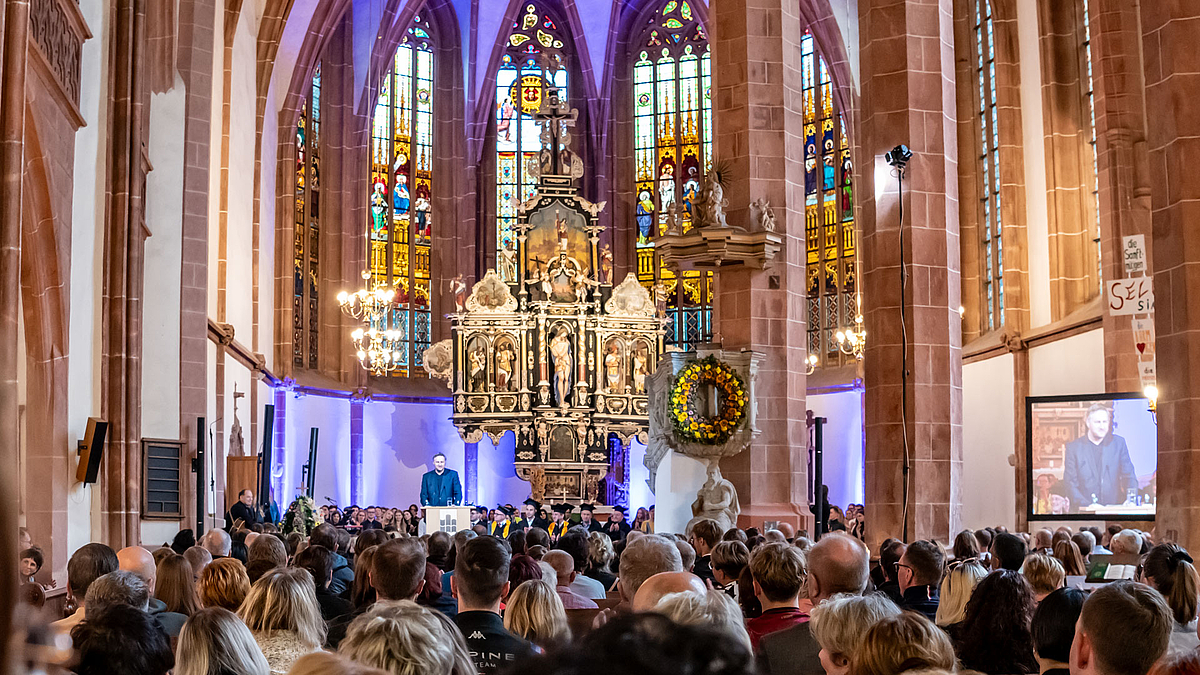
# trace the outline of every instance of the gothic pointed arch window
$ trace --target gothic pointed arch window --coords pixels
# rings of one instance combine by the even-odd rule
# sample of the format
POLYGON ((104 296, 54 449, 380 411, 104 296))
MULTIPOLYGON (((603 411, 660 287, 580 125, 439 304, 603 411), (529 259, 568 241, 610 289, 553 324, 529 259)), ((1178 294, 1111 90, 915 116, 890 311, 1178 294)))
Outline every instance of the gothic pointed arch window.
POLYGON ((857 236, 854 216, 853 167, 845 117, 836 107, 830 71, 823 56, 817 50, 812 33, 805 30, 801 44, 805 185, 807 344, 809 354, 817 356, 822 366, 836 366, 855 358, 840 352, 837 332, 846 328, 855 328, 861 305, 857 279, 857 236))
POLYGON ((302 99, 295 134, 294 208, 293 227, 293 270, 292 364, 297 367, 314 369, 318 367, 319 290, 320 268, 319 252, 320 230, 320 195, 321 65, 318 61, 312 77, 308 94, 302 99))
POLYGON ((656 237, 666 232, 669 220, 678 215, 684 233, 692 228, 692 211, 706 172, 712 167, 712 136, 711 65, 707 35, 691 0, 668 0, 653 12, 633 48, 634 161, 637 274, 641 284, 667 293, 668 324, 666 342, 688 351, 712 339, 712 272, 686 271, 678 274, 663 265, 653 245, 656 237))
POLYGON ((553 85, 558 87, 563 100, 570 103, 569 47, 559 20, 538 3, 526 3, 513 25, 497 71, 495 97, 496 165, 496 238, 498 269, 504 280, 515 281, 517 201, 524 202, 536 191, 536 178, 525 169, 528 161, 541 151, 540 129, 532 116, 540 108, 543 91, 544 62, 549 59, 554 65, 553 85))
POLYGON ((978 216, 980 276, 982 288, 980 328, 986 331, 1003 327, 1005 302, 1003 273, 1004 267, 1003 252, 998 110, 996 88, 995 27, 991 0, 974 0, 972 38, 974 50, 979 134, 978 156, 979 188, 979 212, 978 216))
POLYGON ((368 268, 371 284, 382 282, 396 288, 396 305, 392 318, 392 328, 401 331, 405 338, 399 350, 397 376, 422 377, 427 375, 421 365, 422 353, 430 346, 432 330, 431 247, 434 223, 431 207, 433 182, 434 46, 431 28, 425 17, 417 16, 403 37, 379 86, 371 127, 371 142, 368 241, 368 268))

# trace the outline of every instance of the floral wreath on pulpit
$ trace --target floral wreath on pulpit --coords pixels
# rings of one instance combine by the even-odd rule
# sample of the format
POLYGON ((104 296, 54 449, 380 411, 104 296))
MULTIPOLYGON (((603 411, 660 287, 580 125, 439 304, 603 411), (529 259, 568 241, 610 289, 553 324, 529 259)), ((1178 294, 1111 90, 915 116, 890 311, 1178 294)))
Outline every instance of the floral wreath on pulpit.
POLYGON ((312 498, 305 496, 299 496, 291 503, 282 519, 281 532, 285 535, 296 532, 306 537, 310 535, 313 529, 323 522, 319 515, 315 503, 312 498))
POLYGON ((690 364, 679 373, 672 388, 670 396, 670 414, 676 435, 682 441, 707 445, 718 445, 726 443, 745 418, 748 404, 748 398, 743 380, 730 366, 712 356, 708 356, 690 364), (708 386, 714 387, 717 400, 717 416, 710 416, 699 409, 701 389, 708 386))

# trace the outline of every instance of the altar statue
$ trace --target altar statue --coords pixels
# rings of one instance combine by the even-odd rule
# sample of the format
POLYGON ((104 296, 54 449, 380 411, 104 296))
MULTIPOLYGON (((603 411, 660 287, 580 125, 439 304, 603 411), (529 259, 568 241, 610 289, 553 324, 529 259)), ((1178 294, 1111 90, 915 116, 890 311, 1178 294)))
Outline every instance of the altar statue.
POLYGON ((467 293, 467 286, 461 273, 452 279, 450 286, 453 294, 457 312, 464 312, 467 293))
POLYGON ((611 285, 613 280, 613 253, 611 248, 608 244, 604 244, 600 251, 601 271, 605 283, 611 285))
POLYGON ((486 359, 484 350, 481 348, 471 352, 469 356, 469 389, 473 392, 481 392, 485 390, 486 370, 486 359))
POLYGON ((643 347, 637 347, 632 358, 632 365, 634 388, 634 393, 640 395, 645 394, 646 389, 645 384, 648 373, 647 366, 648 355, 643 347))
POLYGON ((703 210, 703 222, 706 227, 727 227, 725 209, 729 205, 724 196, 724 191, 719 181, 715 171, 709 171, 706 177, 707 181, 703 210))
POLYGON ((621 380, 621 358, 619 352, 619 346, 615 343, 610 343, 604 358, 604 368, 606 383, 606 390, 610 393, 617 394, 624 393, 621 380))
POLYGON ((707 472, 707 480, 697 493, 697 498, 691 506, 694 517, 687 525, 684 532, 690 532, 695 522, 704 519, 716 520, 723 532, 735 527, 740 510, 740 506, 735 488, 732 483, 722 477, 717 459, 710 461, 707 472))
POLYGON ((573 365, 572 361, 570 340, 566 328, 560 328, 549 345, 554 371, 554 383, 556 398, 556 404, 563 408, 567 407, 567 397, 569 390, 573 365))
POLYGON ((554 226, 557 234, 559 249, 560 254, 567 254, 569 245, 567 222, 561 215, 560 211, 556 209, 555 214, 554 226))
POLYGON ((496 391, 512 391, 511 381, 514 363, 516 356, 509 342, 502 342, 495 355, 496 369, 496 391))

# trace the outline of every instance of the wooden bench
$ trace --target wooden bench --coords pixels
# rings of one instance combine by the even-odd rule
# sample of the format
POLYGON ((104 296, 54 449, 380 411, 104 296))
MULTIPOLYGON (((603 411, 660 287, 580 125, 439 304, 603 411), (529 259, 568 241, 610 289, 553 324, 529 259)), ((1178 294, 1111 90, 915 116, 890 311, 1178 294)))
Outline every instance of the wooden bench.
POLYGON ((603 609, 569 609, 565 611, 569 628, 573 639, 577 639, 589 633, 596 617, 603 609))

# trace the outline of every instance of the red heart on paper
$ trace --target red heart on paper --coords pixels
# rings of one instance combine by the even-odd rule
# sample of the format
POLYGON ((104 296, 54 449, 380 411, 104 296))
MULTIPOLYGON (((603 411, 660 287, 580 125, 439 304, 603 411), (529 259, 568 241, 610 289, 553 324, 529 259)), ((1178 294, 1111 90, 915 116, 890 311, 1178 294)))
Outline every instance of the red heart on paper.
POLYGON ((1146 347, 1146 343, 1142 342, 1136 343, 1136 347, 1139 352, 1139 353, 1144 354, 1145 349, 1146 347))

